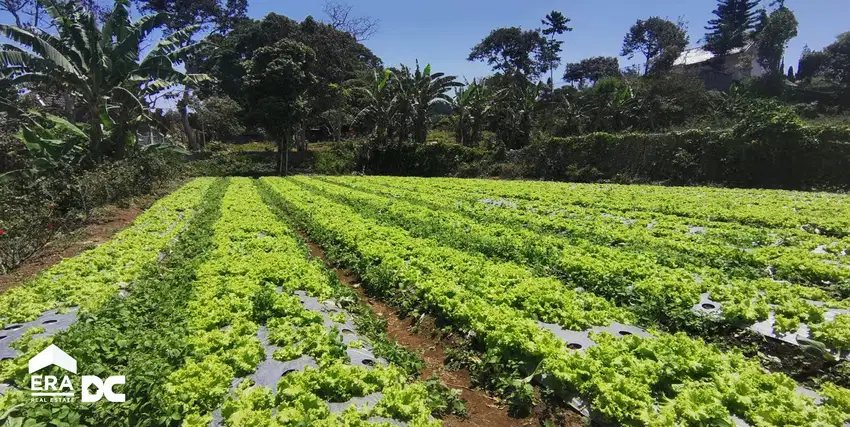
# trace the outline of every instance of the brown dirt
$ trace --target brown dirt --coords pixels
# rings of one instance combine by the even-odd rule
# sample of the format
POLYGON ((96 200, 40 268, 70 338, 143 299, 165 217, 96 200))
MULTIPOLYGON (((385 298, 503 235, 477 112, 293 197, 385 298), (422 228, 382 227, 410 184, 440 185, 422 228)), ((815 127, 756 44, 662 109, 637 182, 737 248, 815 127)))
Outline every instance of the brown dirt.
POLYGON ((576 427, 585 425, 584 417, 572 411, 561 411, 553 417, 549 415, 550 411, 539 404, 531 417, 521 419, 509 417, 506 408, 484 391, 473 389, 468 370, 451 371, 445 365, 446 347, 440 340, 440 333, 435 326, 433 319, 426 318, 418 322, 414 319, 400 317, 398 312, 381 301, 368 297, 360 284, 360 279, 351 270, 338 268, 327 258, 322 248, 311 241, 305 233, 299 232, 306 242, 312 255, 325 261, 335 272, 339 280, 356 291, 362 301, 368 305, 380 317, 387 321, 387 332, 390 337, 409 350, 420 353, 425 365, 420 374, 424 381, 435 375, 448 387, 461 390, 461 397, 465 401, 468 412, 468 418, 462 418, 452 415, 443 420, 443 425, 449 427, 523 427, 541 425, 540 418, 556 420, 553 425, 576 427), (417 334, 410 329, 416 324, 417 334))
POLYGON ((85 225, 78 229, 59 235, 17 268, 5 275, 0 275, 0 293, 20 284, 34 277, 40 272, 58 263, 64 259, 73 257, 92 247, 108 241, 116 234, 128 226, 155 201, 159 198, 159 194, 134 198, 127 207, 120 207, 111 205, 100 208, 95 212, 85 225))

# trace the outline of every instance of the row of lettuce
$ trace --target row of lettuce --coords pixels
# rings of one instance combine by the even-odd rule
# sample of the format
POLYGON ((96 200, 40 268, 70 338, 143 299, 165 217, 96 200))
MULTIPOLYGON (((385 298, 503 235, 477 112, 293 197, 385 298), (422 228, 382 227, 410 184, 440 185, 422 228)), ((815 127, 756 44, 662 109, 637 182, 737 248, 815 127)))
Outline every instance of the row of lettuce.
MULTIPOLYGON (((293 425, 366 425, 370 417, 401 420, 413 426, 440 425, 431 415, 434 404, 424 383, 409 382, 409 372, 394 366, 350 366, 340 331, 324 327, 322 316, 307 310, 293 292, 299 290, 323 300, 335 294, 339 285, 319 261, 309 258, 306 248, 279 217, 264 204, 252 180, 238 178, 227 180, 199 179, 158 203, 151 215, 166 218, 174 211, 193 211, 178 216, 190 222, 178 228, 179 238, 161 259, 162 247, 147 246, 134 252, 135 273, 116 274, 122 265, 105 261, 85 278, 105 282, 100 305, 85 305, 78 321, 67 331, 50 338, 33 338, 31 334, 14 345, 23 352, 16 359, 0 362, 0 380, 25 390, 30 382, 25 361, 52 342, 77 359, 83 374, 126 375, 126 404, 70 403, 47 405, 31 402, 24 391, 11 391, 0 397, 0 417, 12 423, 50 423, 60 425, 164 425, 209 426, 218 410, 224 423, 230 426, 293 425), (269 343, 281 347, 273 356, 279 362, 310 355, 318 366, 282 376, 276 390, 253 384, 250 377, 268 356, 257 331, 267 327, 269 343), (341 413, 332 413, 326 402, 343 402, 379 391, 383 397, 372 407, 349 407, 341 413), (127 297, 118 297, 117 281, 129 282, 127 297), (187 192, 199 193, 192 203, 183 200, 187 192)), ((168 236, 173 225, 165 221, 156 228, 143 217, 115 241, 81 255, 81 260, 112 245, 146 241, 152 236, 168 236)), ((72 271, 77 258, 68 260, 12 293, 0 297, 3 303, 46 280, 59 290, 69 285, 52 270, 72 271)), ((52 305, 75 305, 82 302, 77 295, 63 294, 51 299, 52 305)), ((44 303, 25 313, 15 313, 16 319, 25 320, 50 304, 44 303)), ((167 246, 177 234, 164 241, 167 246)), ((124 260, 119 250, 115 259, 124 260)))
MULTIPOLYGON (((750 252, 736 251, 733 256, 724 244, 723 233, 687 234, 688 227, 664 217, 649 219, 656 227, 649 230, 637 220, 631 223, 598 216, 597 212, 577 212, 573 215, 552 215, 548 210, 534 211, 518 202, 515 208, 500 208, 481 202, 480 197, 436 189, 427 182, 401 184, 394 178, 328 178, 320 179, 292 178, 297 183, 355 208, 361 215, 404 228, 417 237, 429 238, 456 249, 479 253, 494 259, 533 266, 543 275, 556 275, 569 286, 579 286, 629 309, 644 323, 680 328, 704 320, 729 326, 746 325, 767 319, 771 312, 775 313, 777 332, 796 331, 802 322, 810 324, 814 337, 837 350, 850 349, 850 337, 846 332, 850 316, 838 315, 835 322, 826 322, 827 307, 847 307, 847 302, 818 287, 787 283, 767 277, 750 252), (703 316, 693 309, 707 292, 722 311, 720 319, 703 316), (811 304, 810 300, 824 302, 823 306, 811 304)), ((791 247, 778 260, 790 260, 798 249, 791 247)), ((786 269, 777 269, 778 275, 786 269)))
MULTIPOLYGON (((486 360, 499 360, 507 366, 521 366, 528 373, 534 372, 564 397, 577 396, 589 403, 594 413, 605 421, 628 425, 730 425, 733 415, 757 426, 788 425, 841 425, 850 418, 850 390, 823 383, 819 390, 825 401, 820 405, 797 392, 797 384, 785 375, 766 373, 758 364, 735 352, 724 352, 683 334, 670 334, 654 331, 655 338, 642 338, 634 335, 615 337, 605 333, 591 335, 598 345, 575 351, 537 322, 556 323, 575 332, 619 322, 633 325, 638 320, 635 312, 588 292, 568 286, 556 278, 533 272, 520 263, 489 258, 478 251, 455 249, 438 237, 452 228, 476 245, 487 243, 473 223, 455 223, 447 216, 442 229, 413 221, 413 210, 393 210, 398 203, 369 206, 369 198, 349 189, 332 191, 330 185, 306 178, 281 179, 270 178, 262 180, 306 231, 334 257, 357 272, 372 291, 383 295, 403 307, 413 307, 438 317, 469 333, 484 347, 486 360), (422 224, 422 235, 430 234, 433 238, 418 237, 414 224, 422 224), (406 229, 392 223, 403 219, 410 214, 406 229), (340 202, 349 194, 351 206, 340 202)), ((505 240, 498 232, 488 235, 493 245, 505 240)), ((424 215, 434 215, 418 205, 424 215)))

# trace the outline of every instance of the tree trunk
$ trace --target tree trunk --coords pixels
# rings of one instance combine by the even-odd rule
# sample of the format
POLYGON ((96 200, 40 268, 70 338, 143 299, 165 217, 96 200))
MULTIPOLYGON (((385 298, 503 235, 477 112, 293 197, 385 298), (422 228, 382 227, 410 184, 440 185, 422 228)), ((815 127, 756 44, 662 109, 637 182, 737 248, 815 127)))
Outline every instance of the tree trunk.
POLYGON ((277 147, 278 149, 276 158, 277 162, 277 172, 279 176, 283 176, 283 167, 285 153, 284 155, 284 146, 285 144, 283 138, 279 136, 277 139, 277 147))
POLYGON ((306 151, 307 146, 306 131, 306 121, 303 121, 298 124, 297 129, 298 129, 296 139, 296 145, 298 152, 302 152, 306 151))
POLYGON ((291 127, 287 129, 284 139, 285 143, 284 160, 284 171, 283 175, 288 176, 289 157, 289 153, 293 135, 293 130, 291 127))
POLYGON ((187 145, 191 151, 198 151, 199 149, 195 136, 194 132, 189 121, 188 113, 189 93, 189 89, 184 90, 183 99, 180 106, 180 112, 182 120, 183 127, 187 138, 187 145))
POLYGON ((64 106, 65 119, 73 123, 75 120, 75 109, 73 95, 72 91, 69 87, 62 95, 63 96, 64 106))
POLYGON ((288 170, 289 152, 291 145, 293 133, 293 129, 289 126, 284 133, 282 138, 278 137, 278 176, 284 176, 288 175, 288 170))
POLYGON ((89 123, 91 128, 90 133, 90 140, 89 153, 95 164, 100 164, 101 160, 100 152, 102 139, 102 131, 99 113, 95 107, 90 113, 89 123))

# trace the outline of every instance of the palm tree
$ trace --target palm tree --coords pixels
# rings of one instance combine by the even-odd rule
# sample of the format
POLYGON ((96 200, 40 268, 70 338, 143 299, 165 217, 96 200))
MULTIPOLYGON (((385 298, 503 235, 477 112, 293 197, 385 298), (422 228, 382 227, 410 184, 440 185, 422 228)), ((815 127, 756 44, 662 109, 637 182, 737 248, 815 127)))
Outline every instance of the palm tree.
POLYGON ((6 44, 0 50, 0 64, 2 76, 15 84, 31 84, 54 83, 66 88, 73 93, 74 99, 85 108, 89 140, 89 157, 96 162, 100 162, 103 152, 104 129, 114 136, 115 154, 121 157, 129 140, 135 137, 134 127, 148 120, 149 107, 145 98, 162 91, 175 84, 194 85, 208 78, 203 75, 185 74, 174 67, 196 46, 191 39, 200 27, 191 26, 164 37, 141 59, 141 45, 152 32, 166 23, 165 14, 146 15, 133 23, 130 19, 130 0, 116 0, 113 10, 106 16, 103 27, 99 28, 95 16, 77 3, 61 5, 54 0, 45 0, 45 8, 55 24, 57 36, 35 28, 26 29, 16 26, 0 24, 0 32, 24 48, 6 44))
POLYGON ((441 102, 451 103, 451 99, 447 94, 448 90, 453 87, 459 87, 464 85, 456 81, 456 76, 447 76, 443 73, 431 73, 431 65, 429 64, 421 71, 417 60, 416 65, 416 70, 413 76, 411 91, 410 90, 413 100, 412 106, 414 111, 413 118, 413 125, 414 141, 418 143, 423 143, 426 141, 429 124, 429 111, 432 104, 441 102))

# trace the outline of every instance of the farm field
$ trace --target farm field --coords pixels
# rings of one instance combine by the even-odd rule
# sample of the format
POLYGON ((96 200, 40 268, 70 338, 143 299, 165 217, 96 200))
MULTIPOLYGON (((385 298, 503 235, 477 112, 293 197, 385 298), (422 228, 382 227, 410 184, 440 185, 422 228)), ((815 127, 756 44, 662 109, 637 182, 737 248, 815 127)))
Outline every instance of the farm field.
POLYGON ((388 336, 354 291, 339 282, 330 266, 311 256, 304 239, 321 246, 330 258, 359 276, 367 292, 408 314, 429 316, 467 338, 478 359, 510 383, 531 384, 597 422, 633 426, 845 426, 850 419, 850 391, 842 381, 816 371, 802 379, 771 371, 728 335, 742 336, 791 350, 768 355, 782 360, 795 351, 816 356, 832 367, 847 362, 850 346, 850 198, 839 194, 434 178, 297 176, 288 178, 198 178, 161 200, 111 241, 61 263, 0 297, 0 421, 16 425, 328 425, 439 425, 452 399, 416 374, 421 364, 388 336), (43 404, 30 400, 28 361, 53 343, 77 360, 83 375, 126 375, 125 402, 43 404))

